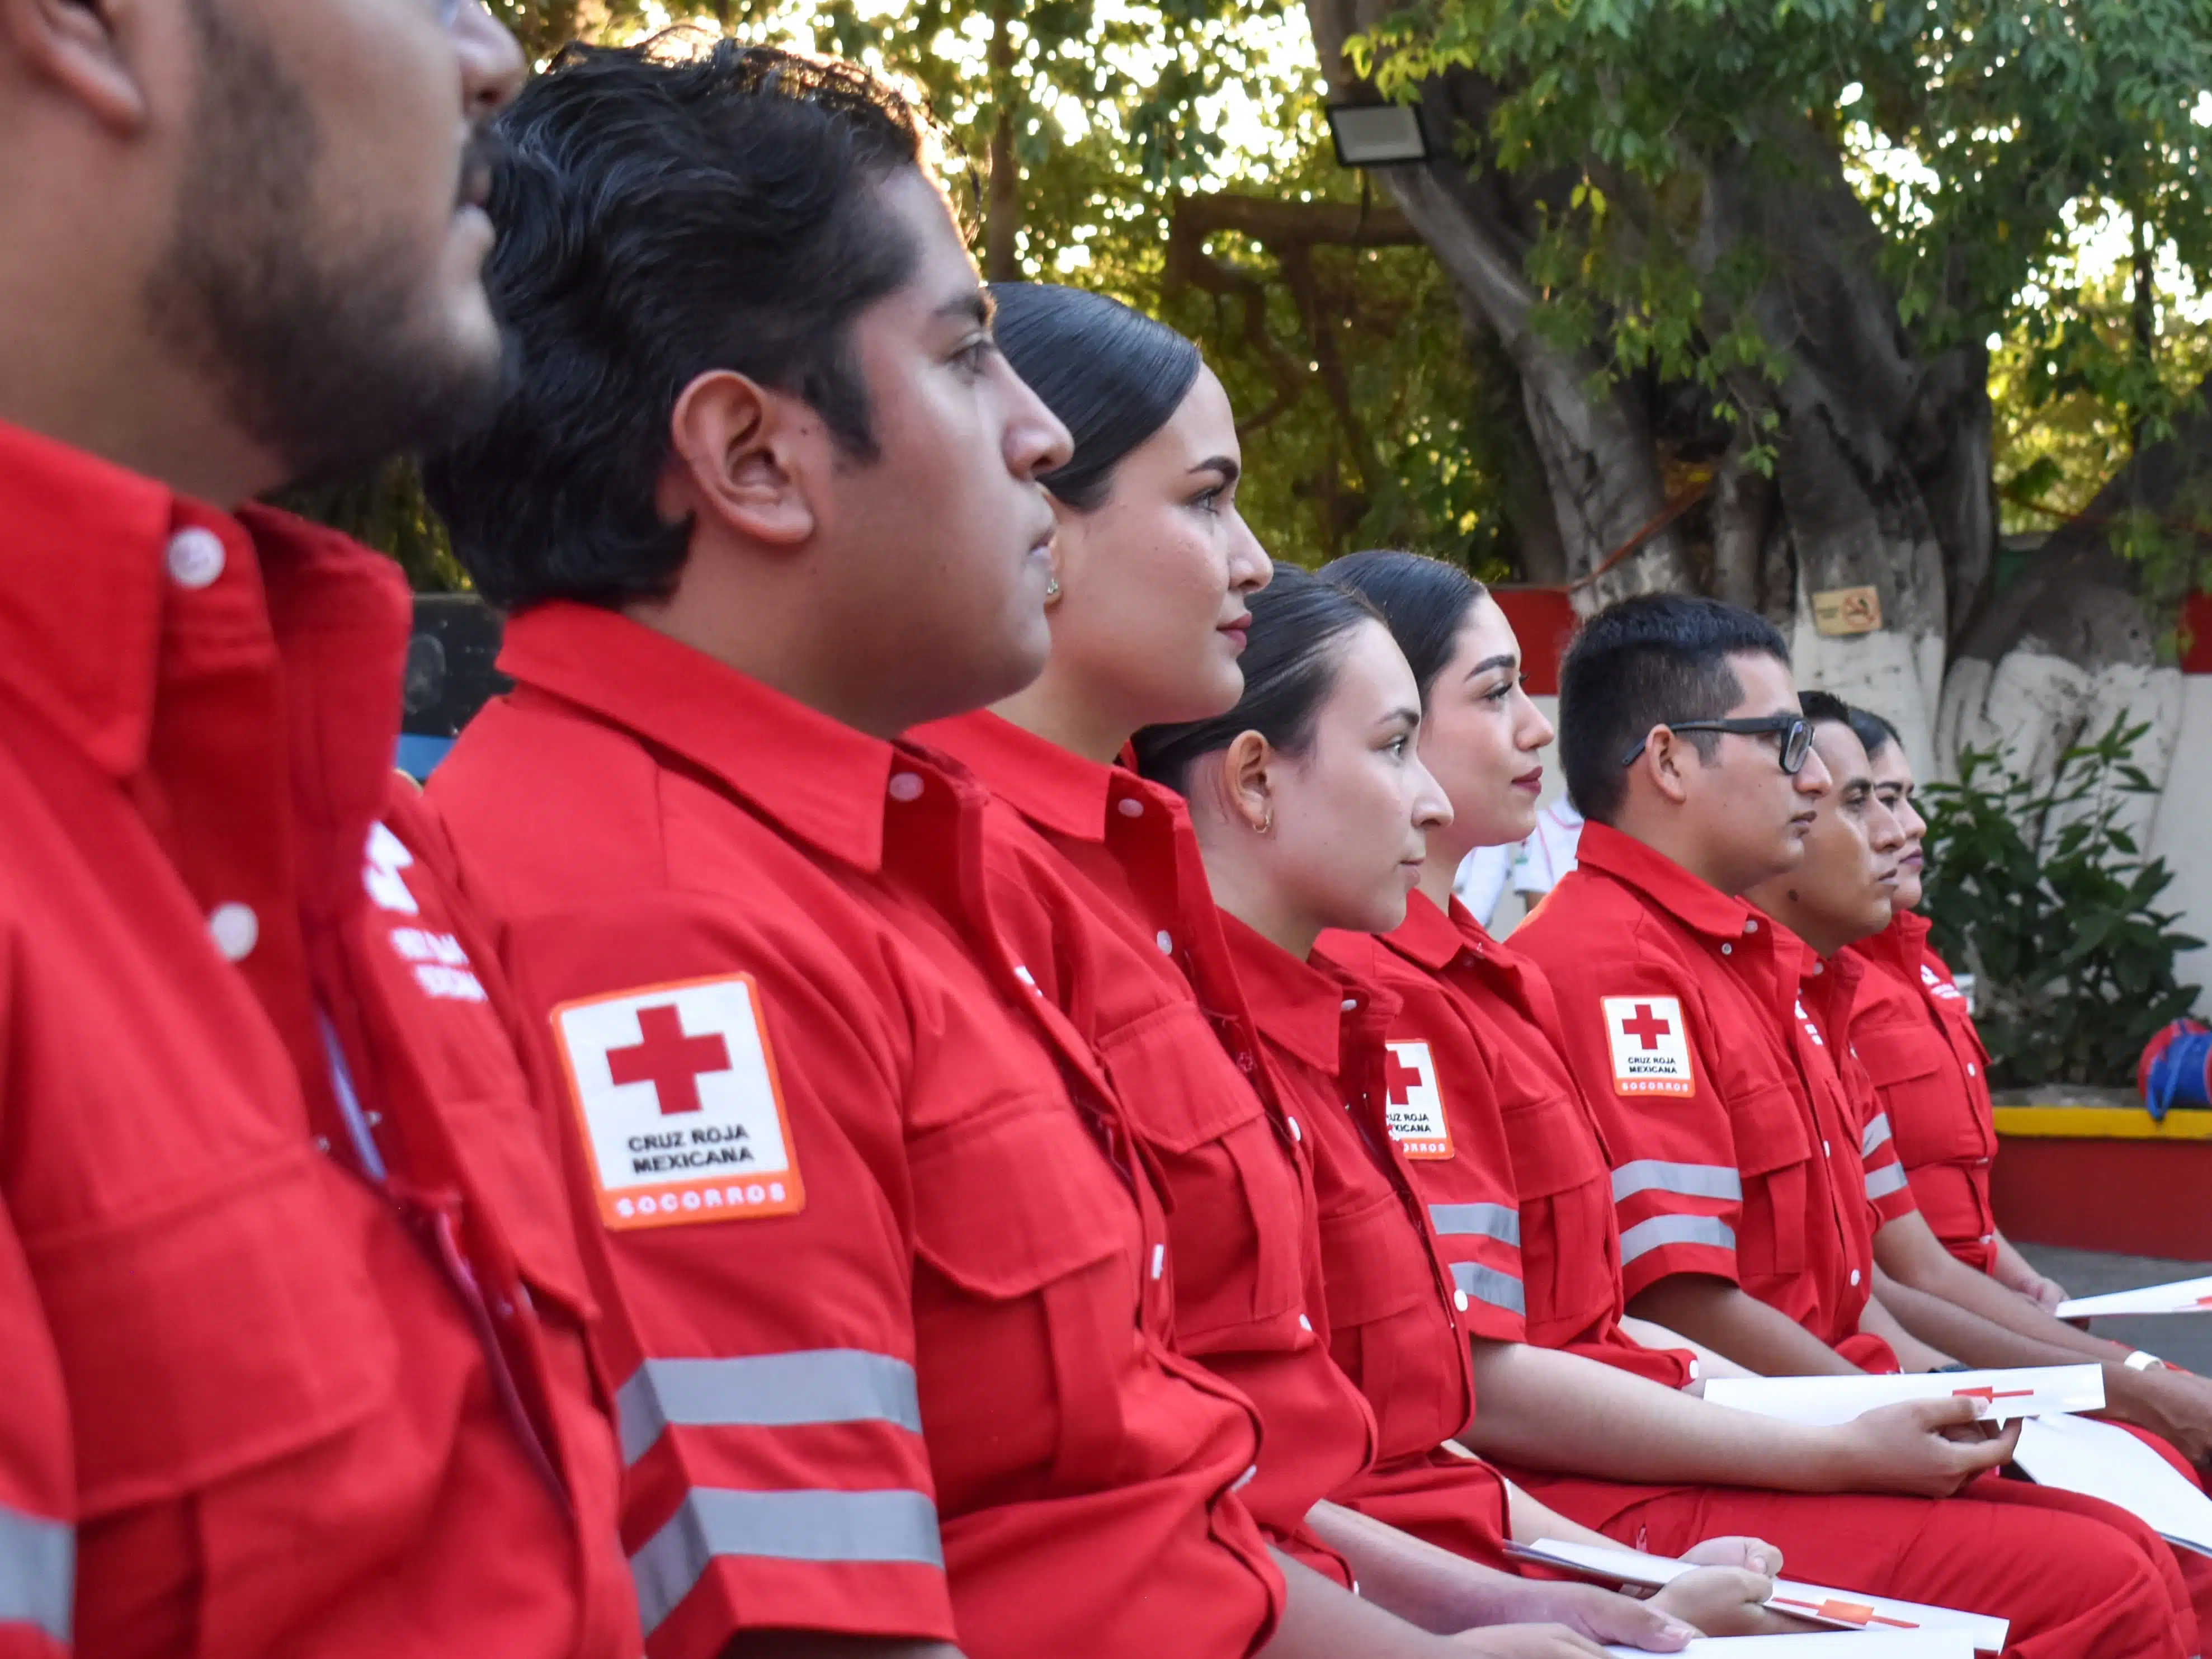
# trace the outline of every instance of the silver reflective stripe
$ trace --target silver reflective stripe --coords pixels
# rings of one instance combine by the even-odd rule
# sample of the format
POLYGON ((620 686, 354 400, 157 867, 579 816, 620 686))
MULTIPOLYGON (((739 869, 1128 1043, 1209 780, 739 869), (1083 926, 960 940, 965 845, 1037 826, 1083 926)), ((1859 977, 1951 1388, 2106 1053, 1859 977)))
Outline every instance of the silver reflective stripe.
POLYGON ((1868 1173, 1865 1177, 1865 1192, 1869 1200, 1876 1200, 1898 1192, 1908 1184, 1908 1173, 1901 1164, 1896 1164, 1868 1173))
POLYGON ((1878 1148, 1892 1138, 1892 1128, 1887 1112, 1882 1112, 1876 1115, 1868 1124, 1863 1134, 1862 1146, 1862 1158, 1870 1158, 1878 1148))
POLYGON ((1467 1262, 1453 1262, 1450 1269, 1456 1287, 1471 1297, 1517 1315, 1526 1316, 1525 1299, 1522 1280, 1486 1266, 1467 1262))
POLYGON ((625 1463, 635 1463, 670 1426, 778 1426, 884 1420, 919 1434, 921 1428, 915 1377, 911 1365, 890 1357, 859 1350, 827 1349, 737 1358, 649 1359, 618 1389, 617 1400, 625 1463))
POLYGON ((1435 1231, 1441 1236, 1488 1237, 1517 1247, 1521 1242, 1520 1216, 1516 1208, 1492 1203, 1431 1204, 1428 1212, 1435 1231))
POLYGON ((10 1623, 32 1625, 65 1648, 70 1642, 74 1592, 75 1540, 73 1529, 66 1523, 37 1517, 0 1505, 0 1627, 10 1623))
POLYGON ((1613 1170, 1613 1192, 1616 1204, 1646 1190, 1658 1190, 1686 1196, 1740 1200, 1742 1195, 1740 1175, 1735 1167, 1671 1163, 1640 1159, 1613 1170))
POLYGON ((631 1567, 647 1635, 678 1607, 718 1557, 746 1557, 776 1560, 872 1564, 916 1564, 943 1570, 943 1554, 933 1502, 925 1494, 909 1490, 757 1492, 695 1487, 673 1517, 631 1557, 631 1567))
POLYGON ((1707 1245, 1734 1251, 1737 1243, 1732 1228, 1716 1218, 1692 1216, 1661 1216, 1625 1230, 1621 1236, 1623 1266, 1656 1249, 1671 1244, 1683 1243, 1707 1245))

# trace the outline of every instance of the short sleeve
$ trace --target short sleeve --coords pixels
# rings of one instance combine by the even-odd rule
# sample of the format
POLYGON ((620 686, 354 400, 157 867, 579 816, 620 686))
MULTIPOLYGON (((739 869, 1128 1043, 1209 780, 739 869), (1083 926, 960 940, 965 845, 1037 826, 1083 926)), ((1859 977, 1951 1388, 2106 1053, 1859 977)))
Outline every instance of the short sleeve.
POLYGON ((1714 1042, 1701 1000, 1685 978, 1660 964, 1644 962, 1561 964, 1547 962, 1571 1064, 1592 1107, 1613 1164, 1613 1194, 1620 1231, 1624 1285, 1630 1298, 1663 1278, 1686 1272, 1738 1281, 1737 1237, 1742 1221, 1743 1189, 1731 1115, 1717 1086, 1714 1042))
POLYGON ((1890 1113, 1878 1094, 1868 1070, 1855 1052, 1844 1056, 1842 1069, 1844 1082, 1861 1128, 1860 1152, 1864 1170, 1864 1192, 1880 1225, 1915 1212, 1917 1206, 1898 1145, 1890 1113))
POLYGON ((915 1375, 911 1200, 905 1153, 902 1073, 910 1053, 894 1011, 906 991, 887 954, 840 951, 827 933, 684 893, 642 892, 611 908, 536 915, 513 924, 506 945, 511 976, 535 1015, 578 1146, 586 1227, 598 1222, 617 1299, 601 1334, 602 1360, 615 1387, 625 1481, 623 1532, 653 1659, 710 1659, 742 1630, 791 1627, 888 1638, 955 1640, 915 1375))

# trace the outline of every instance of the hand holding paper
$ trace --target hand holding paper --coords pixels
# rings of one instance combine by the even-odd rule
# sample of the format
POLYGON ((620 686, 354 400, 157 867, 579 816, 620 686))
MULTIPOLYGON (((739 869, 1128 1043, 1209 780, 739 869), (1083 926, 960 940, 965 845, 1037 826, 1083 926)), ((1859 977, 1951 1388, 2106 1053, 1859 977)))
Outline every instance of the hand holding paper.
MULTIPOLYGON (((2003 1651, 2008 1624, 2004 1619, 1784 1580, 1778 1580, 1766 1606, 1772 1611, 1844 1631, 1893 1631, 1961 1636, 1966 1649, 1942 1648, 1940 1652, 1981 1650, 1993 1655, 2003 1651)), ((1695 1564, 1632 1552, 1552 1539, 1529 1544, 1510 1543, 1507 1552, 1516 1558, 1572 1570, 1614 1584, 1656 1588, 1697 1570, 1695 1564)))
POLYGON ((2100 1410, 2106 1404, 2101 1367, 2087 1365, 1960 1372, 1835 1376, 1716 1378, 1707 1382, 1707 1401, 1782 1419, 1810 1425, 1835 1425, 1850 1421, 1869 1410, 1905 1401, 1956 1396, 1988 1402, 1987 1421, 2002 1422, 2015 1418, 2100 1410))

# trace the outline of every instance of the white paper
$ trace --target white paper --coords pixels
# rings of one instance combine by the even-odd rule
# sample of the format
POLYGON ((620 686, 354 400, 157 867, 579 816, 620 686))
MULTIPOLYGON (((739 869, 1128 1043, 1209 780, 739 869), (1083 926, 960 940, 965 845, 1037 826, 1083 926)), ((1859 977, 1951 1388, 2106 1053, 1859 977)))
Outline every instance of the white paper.
POLYGON ((2148 1315, 2212 1312, 2212 1278, 2202 1278, 2063 1301, 2056 1312, 2061 1319, 2112 1315, 2148 1315))
MULTIPOLYGON (((1970 1639, 1959 1632, 1933 1632, 1900 1633, 1844 1632, 1697 1638, 1680 1651, 1689 1656, 1710 1656, 1711 1659, 1823 1659, 1823 1656, 1850 1655, 1850 1659, 1973 1659, 1970 1639)), ((1610 1645, 1603 1651, 1628 1659, 1651 1659, 1643 1650, 1610 1645)))
MULTIPOLYGON (((1855 1611, 1823 1613, 1822 1607, 1836 1604, 1867 1610, 1877 1623, 1884 1620, 1917 1631, 1960 1632, 1967 1638, 1967 1651, 2002 1654, 2008 1634, 2008 1622, 2002 1618, 1782 1579, 1766 1605, 1776 1611, 1849 1632, 1868 1628, 1868 1621, 1855 1611)), ((1516 1557, 1571 1568, 1617 1583, 1656 1588, 1698 1569, 1697 1564, 1618 1548, 1546 1540, 1529 1544, 1510 1543, 1507 1551, 1516 1557)))
POLYGON ((1987 1399, 1992 1409, 1986 1421, 2100 1410, 2106 1404, 2102 1369, 2094 1364, 2085 1365, 1958 1372, 1796 1377, 1711 1378, 1703 1395, 1707 1401, 1782 1419, 1811 1425, 1838 1425, 1850 1421, 1869 1410, 1908 1401, 1962 1395, 1987 1399))
POLYGON ((2014 1462, 2038 1483, 2105 1499, 2133 1514, 2170 1540, 2212 1555, 2212 1502, 2139 1439, 2114 1425, 2073 1417, 2051 1417, 2025 1425, 2014 1462))

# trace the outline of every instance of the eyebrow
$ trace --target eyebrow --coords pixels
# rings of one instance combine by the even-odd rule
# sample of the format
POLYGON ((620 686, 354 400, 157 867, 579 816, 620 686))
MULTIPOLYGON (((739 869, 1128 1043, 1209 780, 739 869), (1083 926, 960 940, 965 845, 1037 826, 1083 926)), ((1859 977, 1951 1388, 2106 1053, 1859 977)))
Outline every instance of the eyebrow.
POLYGON ((1520 660, 1516 653, 1500 653, 1484 659, 1473 666, 1466 678, 1470 679, 1495 669, 1516 669, 1520 660))
POLYGON ((990 325, 995 315, 995 305, 986 289, 979 287, 956 295, 938 307, 935 314, 942 318, 971 320, 982 327, 990 325))
POLYGON ((1211 471, 1220 474, 1226 483, 1233 484, 1240 478, 1242 470, 1240 463, 1232 458, 1217 455, 1199 462, 1189 469, 1191 473, 1195 474, 1211 471))
POLYGON ((1395 726, 1403 726, 1411 729, 1418 729, 1422 720, 1419 708, 1401 708, 1391 711, 1376 720, 1376 729, 1382 730, 1395 726))

